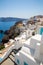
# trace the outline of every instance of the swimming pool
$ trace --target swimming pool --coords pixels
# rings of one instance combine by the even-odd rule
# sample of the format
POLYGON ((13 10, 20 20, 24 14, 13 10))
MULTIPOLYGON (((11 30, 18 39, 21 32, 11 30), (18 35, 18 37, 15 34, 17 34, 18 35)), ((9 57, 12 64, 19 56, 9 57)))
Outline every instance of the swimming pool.
POLYGON ((41 27, 40 29, 40 33, 42 36, 43 31, 43 27, 41 27))

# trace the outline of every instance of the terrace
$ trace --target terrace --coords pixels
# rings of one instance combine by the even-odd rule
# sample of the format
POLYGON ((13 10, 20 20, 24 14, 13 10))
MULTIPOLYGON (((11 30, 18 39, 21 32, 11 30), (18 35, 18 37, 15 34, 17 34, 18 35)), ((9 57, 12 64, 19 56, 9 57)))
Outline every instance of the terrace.
POLYGON ((14 57, 11 55, 12 53, 10 55, 1 65, 16 65, 14 61, 14 57))

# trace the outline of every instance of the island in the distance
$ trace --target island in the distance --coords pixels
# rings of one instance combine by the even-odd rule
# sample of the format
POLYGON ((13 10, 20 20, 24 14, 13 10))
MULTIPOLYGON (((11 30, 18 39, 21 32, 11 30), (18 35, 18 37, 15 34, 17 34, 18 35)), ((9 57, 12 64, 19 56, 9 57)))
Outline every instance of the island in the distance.
POLYGON ((0 21, 4 22, 8 22, 11 21, 9 22, 16 21, 25 20, 27 19, 20 18, 8 17, 2 17, 1 16, 0 21))

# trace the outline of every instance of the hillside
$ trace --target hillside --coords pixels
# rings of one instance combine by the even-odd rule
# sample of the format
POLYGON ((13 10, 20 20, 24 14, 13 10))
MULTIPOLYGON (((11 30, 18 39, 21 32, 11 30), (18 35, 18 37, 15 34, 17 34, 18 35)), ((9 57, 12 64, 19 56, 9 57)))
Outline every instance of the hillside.
POLYGON ((21 21, 19 21, 14 24, 16 25, 11 26, 9 30, 7 30, 4 32, 5 36, 3 37, 2 42, 5 43, 9 41, 9 39, 13 39, 20 34, 20 27, 24 26, 23 25, 23 22, 21 21))
POLYGON ((29 19, 39 18, 43 18, 43 15, 37 15, 32 17, 29 19))

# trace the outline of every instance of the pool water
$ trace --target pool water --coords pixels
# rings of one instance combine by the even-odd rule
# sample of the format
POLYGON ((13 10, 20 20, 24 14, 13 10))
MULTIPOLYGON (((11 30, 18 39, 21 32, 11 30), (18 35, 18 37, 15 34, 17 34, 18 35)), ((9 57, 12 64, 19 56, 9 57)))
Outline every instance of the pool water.
POLYGON ((2 58, 0 58, 0 63, 2 60, 2 58))
POLYGON ((43 31, 43 27, 41 27, 40 29, 40 33, 42 36, 43 31))

